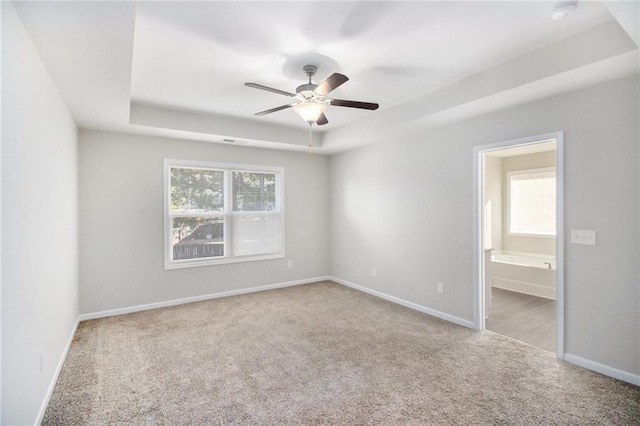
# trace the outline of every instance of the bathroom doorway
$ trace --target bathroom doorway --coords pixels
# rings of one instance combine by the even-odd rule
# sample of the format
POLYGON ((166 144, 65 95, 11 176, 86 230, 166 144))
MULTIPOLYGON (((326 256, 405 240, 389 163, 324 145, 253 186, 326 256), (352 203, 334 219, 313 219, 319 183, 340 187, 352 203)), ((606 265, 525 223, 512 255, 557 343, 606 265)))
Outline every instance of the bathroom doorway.
POLYGON ((562 211, 562 132, 534 137, 474 148, 474 161, 477 183, 474 193, 475 244, 476 258, 476 325, 478 329, 489 330, 555 353, 562 359, 564 335, 564 319, 562 211))

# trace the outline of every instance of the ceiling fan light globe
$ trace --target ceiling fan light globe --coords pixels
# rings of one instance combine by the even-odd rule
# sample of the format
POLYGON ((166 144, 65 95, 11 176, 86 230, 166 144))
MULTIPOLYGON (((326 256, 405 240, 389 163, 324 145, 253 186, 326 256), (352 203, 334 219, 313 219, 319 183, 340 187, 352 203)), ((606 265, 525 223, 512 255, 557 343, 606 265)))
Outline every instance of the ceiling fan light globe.
POLYGON ((302 119, 308 123, 315 123, 326 110, 327 108, 327 104, 318 102, 302 102, 294 107, 294 111, 302 117, 302 119))
POLYGON ((553 20, 561 20, 566 18, 575 14, 577 10, 578 2, 577 0, 571 0, 569 1, 562 1, 556 4, 553 10, 552 15, 553 20))

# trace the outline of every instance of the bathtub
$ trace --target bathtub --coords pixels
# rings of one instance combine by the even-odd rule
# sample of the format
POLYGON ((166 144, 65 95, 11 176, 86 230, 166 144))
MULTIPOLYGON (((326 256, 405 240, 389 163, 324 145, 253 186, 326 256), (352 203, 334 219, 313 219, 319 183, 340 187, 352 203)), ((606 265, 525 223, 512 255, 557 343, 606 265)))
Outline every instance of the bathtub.
POLYGON ((491 286, 554 300, 556 299, 556 260, 554 256, 508 251, 494 250, 491 255, 491 286))

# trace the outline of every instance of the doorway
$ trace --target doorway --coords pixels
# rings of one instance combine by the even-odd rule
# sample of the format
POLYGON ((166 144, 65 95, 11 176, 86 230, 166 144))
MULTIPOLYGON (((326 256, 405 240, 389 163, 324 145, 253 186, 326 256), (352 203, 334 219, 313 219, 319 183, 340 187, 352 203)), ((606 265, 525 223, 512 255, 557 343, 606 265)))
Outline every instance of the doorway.
POLYGON ((563 132, 549 134, 481 146, 474 148, 474 321, 477 329, 492 331, 556 353, 561 360, 564 352, 563 207, 563 132))

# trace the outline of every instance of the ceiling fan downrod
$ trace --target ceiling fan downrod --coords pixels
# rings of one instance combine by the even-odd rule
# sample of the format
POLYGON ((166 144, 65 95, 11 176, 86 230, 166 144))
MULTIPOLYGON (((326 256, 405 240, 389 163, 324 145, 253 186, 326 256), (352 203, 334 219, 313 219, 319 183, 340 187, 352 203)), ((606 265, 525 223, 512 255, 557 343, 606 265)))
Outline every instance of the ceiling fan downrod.
POLYGON ((302 68, 308 78, 308 84, 311 84, 312 78, 316 73, 318 68, 314 65, 306 65, 302 68))
POLYGON ((316 73, 318 68, 314 65, 304 65, 303 70, 308 78, 308 83, 301 85, 296 88, 296 93, 301 95, 305 98, 313 96, 314 92, 318 85, 312 83, 312 78, 316 73))

